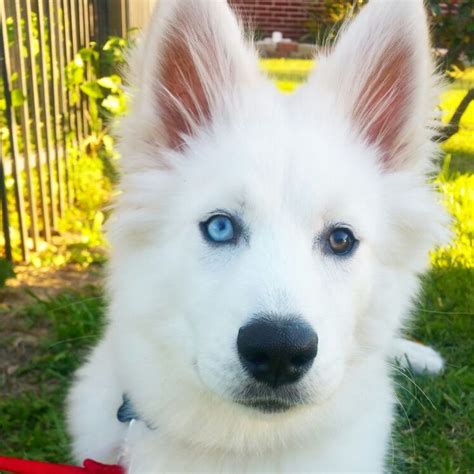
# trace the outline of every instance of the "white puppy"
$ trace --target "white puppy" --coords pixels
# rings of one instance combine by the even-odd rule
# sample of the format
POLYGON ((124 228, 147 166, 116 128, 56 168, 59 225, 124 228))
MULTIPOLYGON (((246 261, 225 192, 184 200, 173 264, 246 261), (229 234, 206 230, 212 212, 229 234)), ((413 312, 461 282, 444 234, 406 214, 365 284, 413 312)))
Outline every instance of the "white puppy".
POLYGON ((243 42, 241 29, 224 0, 160 0, 148 33, 132 60, 133 83, 131 112, 121 126, 122 186, 109 234, 113 248, 108 285, 110 304, 106 333, 78 375, 70 394, 68 414, 75 456, 114 462, 125 441, 129 473, 196 472, 267 472, 384 471, 394 413, 394 396, 388 360, 406 353, 416 367, 437 371, 443 362, 432 350, 398 338, 419 286, 417 275, 426 268, 428 251, 444 237, 444 216, 426 179, 433 157, 431 118, 437 98, 423 1, 372 0, 341 34, 334 49, 318 59, 312 78, 292 96, 283 96, 259 72, 255 52, 243 42), (120 419, 141 418, 141 429, 126 440, 127 425, 116 418, 120 406, 120 419), (133 406, 133 415, 122 415, 133 406))

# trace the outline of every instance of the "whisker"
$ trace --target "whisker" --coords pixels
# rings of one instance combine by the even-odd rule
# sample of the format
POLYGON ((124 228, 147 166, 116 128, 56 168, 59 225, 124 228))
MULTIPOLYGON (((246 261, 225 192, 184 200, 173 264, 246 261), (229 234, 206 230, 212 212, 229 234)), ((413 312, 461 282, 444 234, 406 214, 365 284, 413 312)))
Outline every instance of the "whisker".
POLYGON ((412 451, 413 456, 416 457, 416 445, 415 441, 414 430, 407 412, 402 402, 401 401, 398 396, 395 396, 397 401, 397 403, 401 408, 406 419, 409 427, 411 437, 412 451))
POLYGON ((426 408, 426 407, 416 395, 413 393, 411 391, 401 384, 395 381, 393 383, 398 387, 406 392, 415 400, 419 403, 421 407, 426 408))
POLYGON ((403 376, 413 384, 424 396, 431 405, 433 409, 437 410, 437 408, 433 402, 423 390, 415 381, 413 378, 408 375, 407 371, 402 370, 395 365, 391 363, 390 362, 391 367, 399 374, 403 376))

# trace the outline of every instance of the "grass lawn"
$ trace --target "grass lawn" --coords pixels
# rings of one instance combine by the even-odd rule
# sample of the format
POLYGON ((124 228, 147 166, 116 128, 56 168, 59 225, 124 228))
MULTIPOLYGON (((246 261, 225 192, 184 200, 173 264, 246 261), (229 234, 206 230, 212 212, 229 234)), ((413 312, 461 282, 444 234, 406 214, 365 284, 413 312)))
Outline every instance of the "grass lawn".
MULTIPOLYGON (((398 375, 399 417, 394 433, 394 454, 390 460, 395 472, 429 473, 438 472, 474 472, 474 290, 474 111, 473 103, 463 123, 464 130, 443 146, 450 157, 436 180, 454 217, 454 240, 452 245, 432 254, 432 269, 423 279, 423 293, 418 302, 412 332, 414 337, 435 346, 446 358, 447 368, 444 374, 438 377, 413 376, 408 370, 398 375)), ((69 461, 68 440, 64 430, 63 401, 71 375, 89 347, 99 335, 104 311, 104 301, 99 288, 89 287, 78 293, 65 293, 49 300, 37 299, 35 303, 18 311, 15 316, 16 334, 42 334, 39 342, 19 367, 14 368, 13 377, 17 384, 0 379, 0 454, 60 462, 69 461)), ((442 97, 442 106, 447 119, 459 95, 455 84, 452 91, 442 97)), ((0 340, 0 357, 2 347, 6 349, 16 341, 7 337, 0 340)), ((288 65, 304 75, 311 64, 288 65)), ((285 76, 283 81, 294 80, 285 76)), ((295 86, 286 84, 287 90, 295 86)), ((7 317, 0 311, 0 318, 7 317)))

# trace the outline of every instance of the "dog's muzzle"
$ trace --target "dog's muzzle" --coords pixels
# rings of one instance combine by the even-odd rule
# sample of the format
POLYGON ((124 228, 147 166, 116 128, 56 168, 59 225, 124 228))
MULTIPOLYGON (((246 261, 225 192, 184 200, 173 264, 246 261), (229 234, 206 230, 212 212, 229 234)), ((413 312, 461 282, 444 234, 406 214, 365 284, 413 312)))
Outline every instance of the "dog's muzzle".
POLYGON ((295 316, 260 315, 238 330, 237 347, 241 363, 246 372, 250 375, 254 382, 251 387, 245 390, 244 397, 239 397, 239 403, 267 412, 278 412, 285 411, 295 405, 299 397, 295 395, 296 391, 291 387, 297 382, 302 379, 311 367, 317 354, 318 344, 318 338, 316 333, 308 323, 295 316))

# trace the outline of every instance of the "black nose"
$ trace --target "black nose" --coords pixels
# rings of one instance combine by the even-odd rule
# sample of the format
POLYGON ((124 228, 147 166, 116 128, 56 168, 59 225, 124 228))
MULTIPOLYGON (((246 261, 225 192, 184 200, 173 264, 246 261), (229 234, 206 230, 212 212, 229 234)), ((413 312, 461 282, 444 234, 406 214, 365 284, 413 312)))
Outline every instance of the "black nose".
POLYGON ((254 378, 275 388, 281 385, 293 383, 300 379, 312 365, 317 353, 318 337, 310 325, 298 318, 284 318, 271 316, 261 316, 240 328, 237 340, 237 346, 242 365, 254 378))

